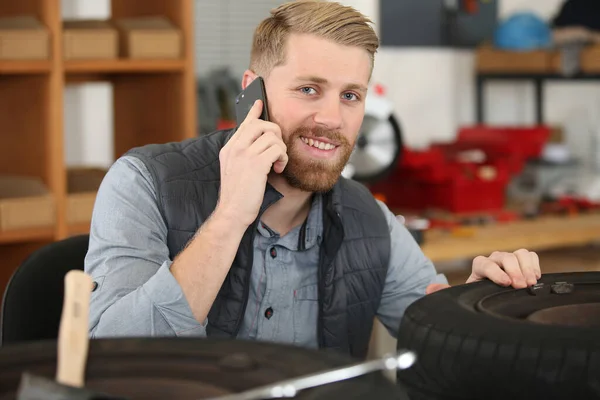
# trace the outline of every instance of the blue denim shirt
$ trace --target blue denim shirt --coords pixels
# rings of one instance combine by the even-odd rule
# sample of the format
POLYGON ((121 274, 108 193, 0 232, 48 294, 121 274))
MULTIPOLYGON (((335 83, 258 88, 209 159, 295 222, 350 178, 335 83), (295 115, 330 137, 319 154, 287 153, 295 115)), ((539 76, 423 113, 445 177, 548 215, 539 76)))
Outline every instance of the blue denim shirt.
MULTIPOLYGON (((196 321, 178 283, 170 272, 171 261, 166 243, 167 228, 157 205, 157 197, 151 175, 142 162, 135 157, 122 157, 110 168, 98 192, 91 225, 89 249, 85 262, 85 269, 99 285, 92 294, 90 314, 90 335, 95 338, 125 336, 205 336, 207 320, 201 323, 196 321)), ((301 225, 283 236, 260 223, 254 244, 253 265, 248 303, 238 338, 294 344, 305 347, 317 347, 318 292, 317 283, 318 254, 323 232, 320 195, 314 195, 305 230, 304 245, 299 248, 301 225)), ((431 283, 447 283, 446 277, 436 273, 434 266, 424 255, 411 235, 384 203, 378 202, 386 216, 391 236, 391 253, 385 286, 378 312, 378 318, 392 335, 396 337, 401 318, 407 306, 425 294, 425 287, 431 283)))

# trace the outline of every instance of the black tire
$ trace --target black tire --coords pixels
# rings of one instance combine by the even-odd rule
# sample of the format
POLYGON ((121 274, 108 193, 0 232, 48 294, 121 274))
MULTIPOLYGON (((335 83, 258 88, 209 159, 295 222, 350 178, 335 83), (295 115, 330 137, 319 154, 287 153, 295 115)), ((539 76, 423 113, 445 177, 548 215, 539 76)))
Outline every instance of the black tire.
POLYGON ((412 304, 407 310, 401 323, 398 348, 411 349, 417 353, 417 362, 413 368, 398 373, 399 383, 407 390, 411 400, 524 399, 600 399, 600 315, 590 315, 589 321, 597 326, 574 326, 538 323, 525 319, 535 311, 561 305, 589 303, 597 307, 600 303, 600 272, 545 274, 539 282, 540 286, 535 296, 529 289, 518 290, 503 288, 488 281, 454 287, 426 296, 412 304), (566 282, 572 285, 555 285, 557 282, 566 282), (559 294, 565 287, 573 289, 559 294))
MULTIPOLYGON (((290 378, 348 365, 357 361, 341 355, 323 351, 310 350, 284 345, 236 340, 170 338, 142 339, 128 338, 124 339, 98 339, 90 342, 85 381, 86 388, 115 396, 122 396, 129 399, 161 399, 195 400, 234 393, 290 378)), ((41 341, 0 348, 0 399, 15 399, 15 394, 24 372, 55 379, 57 346, 55 341, 41 341)), ((309 400, 330 399, 383 399, 406 400, 406 394, 380 373, 373 373, 361 377, 301 391, 295 398, 309 400)))

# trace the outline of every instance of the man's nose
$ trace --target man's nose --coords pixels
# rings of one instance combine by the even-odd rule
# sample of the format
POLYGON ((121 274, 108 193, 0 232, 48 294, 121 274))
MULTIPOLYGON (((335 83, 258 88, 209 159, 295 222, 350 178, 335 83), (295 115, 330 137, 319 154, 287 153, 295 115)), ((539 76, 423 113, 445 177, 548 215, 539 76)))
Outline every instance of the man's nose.
POLYGON ((314 122, 318 125, 320 125, 328 129, 340 129, 342 125, 341 104, 340 99, 324 99, 319 106, 314 118, 314 122))

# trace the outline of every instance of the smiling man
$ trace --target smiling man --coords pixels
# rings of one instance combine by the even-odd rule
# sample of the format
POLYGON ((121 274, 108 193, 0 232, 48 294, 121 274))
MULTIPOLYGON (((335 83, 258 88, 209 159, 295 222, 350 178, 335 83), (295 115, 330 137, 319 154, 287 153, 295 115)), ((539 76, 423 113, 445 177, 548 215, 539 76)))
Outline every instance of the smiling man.
MULTIPOLYGON (((297 1, 279 6, 258 26, 254 36, 250 67, 241 79, 244 88, 259 76, 264 77, 271 121, 259 120, 263 104, 258 100, 238 129, 217 132, 181 143, 149 145, 131 150, 112 166, 99 190, 92 221, 90 244, 85 267, 97 283, 91 299, 90 334, 94 337, 135 336, 169 336, 228 337, 294 344, 299 346, 335 349, 359 358, 366 355, 374 317, 378 317, 394 336, 407 306, 428 293, 448 286, 444 276, 438 274, 407 231, 383 203, 376 201, 364 186, 340 176, 355 143, 364 115, 364 106, 378 40, 367 19, 355 10, 333 2, 297 1)), ((512 253, 496 253, 474 259, 470 282, 488 278, 499 284, 519 288, 536 283, 541 274, 537 254, 522 250, 512 253)))

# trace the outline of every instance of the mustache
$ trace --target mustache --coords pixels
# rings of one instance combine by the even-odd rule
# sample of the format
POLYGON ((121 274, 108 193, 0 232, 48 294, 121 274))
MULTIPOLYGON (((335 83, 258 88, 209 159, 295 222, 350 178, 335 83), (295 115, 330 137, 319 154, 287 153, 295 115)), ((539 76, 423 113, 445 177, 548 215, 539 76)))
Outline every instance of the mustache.
POLYGON ((331 130, 319 127, 299 127, 293 131, 291 137, 296 138, 301 136, 306 137, 317 138, 321 137, 327 139, 340 145, 344 145, 349 146, 350 144, 346 137, 337 130, 331 130))

